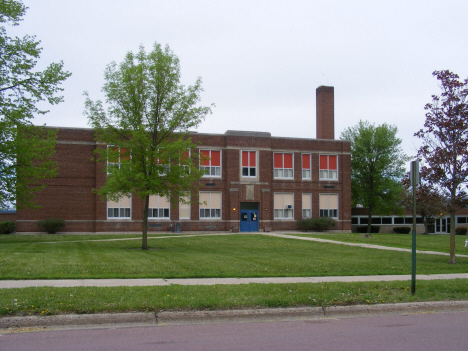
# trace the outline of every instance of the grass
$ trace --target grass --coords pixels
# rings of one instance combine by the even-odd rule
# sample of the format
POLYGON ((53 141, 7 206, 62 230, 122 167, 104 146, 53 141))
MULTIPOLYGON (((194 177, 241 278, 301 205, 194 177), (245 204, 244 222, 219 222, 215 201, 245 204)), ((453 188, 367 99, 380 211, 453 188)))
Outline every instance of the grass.
MULTIPOLYGON (((269 277, 407 274, 411 273, 411 253, 378 250, 257 235, 229 235, 227 236, 200 236, 173 238, 149 239, 150 251, 140 251, 140 240, 108 241, 77 240, 76 235, 74 241, 58 236, 51 236, 55 241, 28 240, 23 236, 2 236, 0 243, 0 279, 72 279, 95 278, 185 278, 218 277, 269 277)), ((448 257, 442 256, 418 254, 417 258, 418 274, 443 273, 464 273, 468 271, 468 258, 458 258, 456 265, 448 265, 448 257)))
MULTIPOLYGON (((366 238, 357 233, 347 234, 304 234, 291 234, 297 236, 303 236, 346 242, 372 244, 411 249, 412 247, 412 234, 387 234, 373 233, 371 238, 366 238)), ((416 240, 417 250, 428 251, 433 251, 449 253, 449 235, 417 235, 416 240)), ((468 238, 467 236, 456 235, 456 254, 468 255, 468 248, 465 248, 465 242, 468 238)))
MULTIPOLYGON (((411 254, 322 243, 255 235, 196 236, 174 238, 169 235, 151 235, 149 241, 150 251, 140 251, 141 239, 139 235, 38 235, 32 236, 0 235, 0 279, 162 278, 226 277, 325 276, 395 274, 411 274, 411 254), (111 241, 107 239, 135 239, 129 240, 111 241)), ((139 311, 225 309, 371 304, 441 300, 466 300, 468 295, 466 280, 418 281, 415 296, 410 294, 410 282, 260 284, 201 286, 122 287, 100 288, 93 287, 0 289, 0 316, 40 315, 70 313, 93 313, 139 311)), ((456 265, 449 265, 447 256, 417 254, 417 274, 423 274, 468 272, 468 258, 458 257, 456 265)), ((411 248, 411 236, 378 234, 368 240, 356 234, 306 235, 340 241, 359 242, 407 248, 411 248)), ((448 236, 418 236, 418 249, 444 252, 448 252, 448 236)), ((464 244, 465 237, 457 237, 457 253, 467 253, 464 244)))
POLYGON ((312 284, 305 283, 287 284, 258 284, 236 285, 194 286, 129 287, 97 288, 93 287, 0 289, 0 316, 13 316, 46 315, 72 313, 95 313, 140 311, 155 312, 163 310, 204 310, 284 307, 379 304, 425 301, 454 300, 465 300, 468 293, 468 286, 465 280, 417 281, 415 296, 411 295, 409 282, 328 283, 312 284))

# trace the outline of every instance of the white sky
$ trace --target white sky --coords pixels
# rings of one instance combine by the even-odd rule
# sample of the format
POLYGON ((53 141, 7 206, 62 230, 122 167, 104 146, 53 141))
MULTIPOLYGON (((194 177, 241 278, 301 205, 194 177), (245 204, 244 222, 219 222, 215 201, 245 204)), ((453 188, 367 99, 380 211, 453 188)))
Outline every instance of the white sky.
POLYGON ((84 105, 83 91, 88 91, 93 100, 105 98, 101 93, 104 69, 112 61, 121 62, 126 52, 137 51, 141 43, 150 51, 154 42, 168 44, 181 61, 182 84, 191 85, 198 76, 202 76, 204 89, 202 105, 217 104, 212 113, 198 128, 198 132, 223 133, 228 130, 266 131, 275 136, 315 138, 315 89, 321 85, 335 86, 335 136, 337 140, 344 128, 357 124, 360 119, 380 123, 396 124, 406 154, 414 155, 419 142, 413 135, 424 123, 424 105, 431 101, 431 95, 440 92, 437 81, 432 75, 433 70, 450 69, 464 79, 468 77, 468 20, 468 0, 420 0, 320 1, 270 0, 266 1, 132 0, 23 0, 29 9, 19 27, 7 28, 9 35, 36 35, 44 49, 38 67, 42 68, 52 62, 64 61, 66 69, 74 74, 63 84, 65 102, 50 108, 50 114, 36 118, 35 123, 55 126, 88 127, 87 120, 83 115, 84 105))

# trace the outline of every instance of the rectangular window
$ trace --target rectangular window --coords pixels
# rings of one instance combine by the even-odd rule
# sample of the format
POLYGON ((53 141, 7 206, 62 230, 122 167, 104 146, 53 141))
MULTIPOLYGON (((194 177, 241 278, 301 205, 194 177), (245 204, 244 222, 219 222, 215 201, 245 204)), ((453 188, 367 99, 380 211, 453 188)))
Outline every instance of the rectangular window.
POLYGON ((110 173, 115 169, 119 169, 121 163, 130 160, 130 153, 129 149, 124 148, 120 148, 112 146, 108 146, 107 149, 107 157, 108 155, 107 162, 108 167, 107 169, 108 173, 110 173))
POLYGON ((338 218, 338 195, 336 194, 320 194, 319 197, 319 213, 320 217, 325 217, 338 218))
POLYGON ((293 153, 274 153, 274 178, 284 178, 293 179, 293 153))
POLYGON ((338 178, 337 159, 337 155, 320 155, 320 159, 319 166, 320 167, 319 174, 319 178, 322 180, 337 180, 338 178))
POLYGON ((181 193, 180 196, 180 198, 184 200, 187 203, 181 203, 183 202, 179 201, 179 219, 190 219, 190 215, 191 207, 190 203, 188 203, 190 200, 190 193, 181 193))
POLYGON ((294 193, 274 193, 274 219, 294 219, 294 193))
POLYGON ((200 150, 200 169, 205 172, 204 177, 221 177, 221 150, 200 150))
POLYGON ((311 179, 311 154, 302 154, 302 179, 311 179))
POLYGON ((312 195, 310 194, 302 194, 302 218, 311 218, 312 214, 311 212, 312 206, 312 195))
POLYGON ((199 198, 200 204, 200 219, 211 218, 217 219, 221 219, 221 192, 200 192, 199 198))
POLYGON ((242 151, 242 177, 255 177, 257 176, 256 167, 257 162, 256 161, 256 151, 242 151))
POLYGON ((131 218, 131 197, 122 197, 117 201, 107 201, 107 215, 108 219, 125 218, 131 218))
POLYGON ((148 218, 169 219, 170 217, 170 204, 169 200, 165 197, 161 197, 157 195, 153 195, 149 197, 149 205, 148 218))

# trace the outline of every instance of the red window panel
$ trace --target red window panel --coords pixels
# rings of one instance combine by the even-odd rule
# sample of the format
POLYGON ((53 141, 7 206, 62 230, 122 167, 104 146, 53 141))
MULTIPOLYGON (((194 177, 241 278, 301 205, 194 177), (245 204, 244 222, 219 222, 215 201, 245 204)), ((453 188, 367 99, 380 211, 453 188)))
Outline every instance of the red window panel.
POLYGON ((328 168, 328 156, 326 155, 320 155, 320 169, 327 170, 328 168))
POLYGON ((283 154, 277 153, 275 153, 274 156, 274 168, 283 168, 283 154))
POLYGON ((302 157, 302 169, 310 169, 310 154, 303 154, 302 157))
POLYGON ((249 166, 251 167, 255 167, 256 165, 256 153, 255 151, 251 151, 250 154, 250 159, 249 166))
POLYGON ((109 163, 119 163, 119 157, 118 153, 119 149, 116 147, 108 147, 109 152, 108 155, 109 155, 108 160, 109 163))
POLYGON ((211 166, 220 166, 220 151, 211 151, 211 166))
POLYGON ((337 170, 337 156, 328 156, 329 158, 329 169, 332 170, 337 170))
POLYGON ((187 160, 189 157, 189 151, 182 151, 181 154, 180 159, 183 160, 187 160))
POLYGON ((130 151, 129 153, 128 149, 122 148, 120 150, 120 159, 123 160, 128 161, 130 158, 130 151))
POLYGON ((201 157, 200 164, 203 166, 209 166, 210 164, 210 158, 209 160, 210 155, 210 151, 208 150, 201 150, 201 157))
POLYGON ((242 151, 242 167, 247 167, 249 166, 248 162, 248 158, 249 154, 247 151, 242 151))
POLYGON ((284 168, 293 168, 293 165, 292 154, 284 154, 284 168))

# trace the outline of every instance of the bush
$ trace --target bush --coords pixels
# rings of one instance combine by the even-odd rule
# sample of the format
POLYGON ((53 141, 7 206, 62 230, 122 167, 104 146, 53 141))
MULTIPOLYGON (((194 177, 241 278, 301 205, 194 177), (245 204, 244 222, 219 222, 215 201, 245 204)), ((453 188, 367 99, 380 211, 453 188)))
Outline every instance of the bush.
POLYGON ((466 235, 468 230, 468 228, 466 227, 457 227, 455 230, 455 234, 458 235, 466 235))
POLYGON ((298 227, 300 230, 305 231, 311 230, 314 231, 319 231, 319 232, 330 229, 336 225, 336 221, 334 219, 327 217, 315 217, 317 218, 313 218, 301 219, 297 221, 298 227))
POLYGON ((45 219, 38 222, 38 226, 41 230, 45 231, 49 234, 54 234, 65 226, 65 221, 62 219, 52 218, 48 218, 50 219, 45 219))
POLYGON ((393 227, 393 232, 399 234, 409 234, 411 231, 411 227, 395 227, 394 229, 393 227))
POLYGON ((16 226, 14 222, 10 221, 2 221, 4 222, 0 222, 0 234, 9 234, 13 233, 16 229, 16 226))
MULTIPOLYGON (((358 226, 356 229, 358 233, 367 233, 367 226, 358 226)), ((380 226, 371 226, 371 233, 379 233, 380 229, 380 226)))

